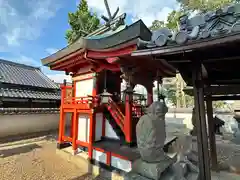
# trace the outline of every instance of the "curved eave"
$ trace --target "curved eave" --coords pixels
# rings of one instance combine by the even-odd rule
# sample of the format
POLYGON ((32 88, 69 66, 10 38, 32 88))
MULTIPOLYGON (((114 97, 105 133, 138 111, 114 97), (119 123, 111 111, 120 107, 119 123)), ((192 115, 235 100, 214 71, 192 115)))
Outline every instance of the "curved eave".
POLYGON ((82 49, 83 45, 83 43, 81 40, 80 42, 76 42, 64 48, 49 56, 45 58, 41 59, 42 64, 45 66, 50 66, 48 65, 53 64, 57 61, 61 61, 61 59, 63 59, 70 54, 78 52, 80 53, 84 51, 84 49, 82 49))
POLYGON ((136 50, 136 44, 130 43, 123 45, 122 46, 117 48, 113 48, 103 51, 96 51, 88 50, 82 51, 77 51, 71 54, 67 55, 63 58, 56 61, 50 64, 47 65, 53 70, 59 70, 66 71, 64 70, 74 67, 72 66, 77 66, 83 62, 87 62, 91 63, 95 61, 96 63, 98 60, 99 59, 104 59, 114 57, 118 57, 122 56, 129 55, 135 50, 136 50))
POLYGON ((110 35, 106 36, 104 36, 101 38, 96 39, 92 38, 81 38, 74 43, 49 56, 41 60, 43 65, 48 66, 65 57, 75 52, 80 51, 85 51, 85 49, 92 51, 107 52, 112 51, 137 43, 137 39, 140 38, 144 40, 150 40, 152 35, 151 33, 144 23, 140 20, 126 27, 120 31, 114 32, 110 35))

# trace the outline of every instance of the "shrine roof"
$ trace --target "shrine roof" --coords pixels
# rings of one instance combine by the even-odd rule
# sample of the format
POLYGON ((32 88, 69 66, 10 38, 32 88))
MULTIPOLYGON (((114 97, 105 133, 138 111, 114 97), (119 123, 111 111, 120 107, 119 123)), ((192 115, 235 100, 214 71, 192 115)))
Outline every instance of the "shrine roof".
POLYGON ((152 33, 151 41, 147 41, 139 40, 138 48, 144 50, 138 50, 132 53, 133 56, 137 56, 155 54, 167 54, 174 53, 180 51, 201 48, 207 45, 208 46, 215 45, 221 43, 225 43, 236 40, 235 38, 239 39, 240 29, 240 4, 234 4, 215 11, 208 12, 203 14, 199 14, 193 17, 189 17, 188 15, 181 16, 179 20, 179 29, 173 32, 167 28, 162 28, 152 33))
POLYGON ((34 67, 9 61, 3 60, 0 59, 0 83, 16 85, 32 87, 38 88, 51 89, 59 89, 58 85, 51 80, 45 75, 43 74, 39 68, 34 67))
MULTIPOLYGON (((85 50, 98 51, 98 52, 111 51, 123 48, 130 45, 137 44, 139 38, 147 41, 151 39, 152 32, 151 34, 151 32, 141 20, 138 21, 130 25, 125 25, 125 23, 121 23, 116 26, 115 28, 104 25, 94 32, 85 37, 81 37, 75 42, 71 44, 59 51, 41 60, 43 65, 48 65, 57 61, 72 53, 74 53, 78 51, 80 52, 84 52, 85 50)), ((119 20, 125 19, 125 14, 124 17, 121 16, 116 19, 121 19, 119 20)), ((112 22, 112 24, 116 23, 117 22, 112 22)))

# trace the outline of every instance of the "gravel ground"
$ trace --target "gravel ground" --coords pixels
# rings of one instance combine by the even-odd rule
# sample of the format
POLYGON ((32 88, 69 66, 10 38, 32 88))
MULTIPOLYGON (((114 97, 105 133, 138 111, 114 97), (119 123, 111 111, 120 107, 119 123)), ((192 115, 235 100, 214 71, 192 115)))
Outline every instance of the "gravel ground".
POLYGON ((3 180, 88 180, 93 179, 79 168, 69 162, 68 162, 56 155, 56 142, 53 140, 44 140, 46 141, 27 144, 23 146, 9 146, 6 148, 0 148, 0 179, 3 180))

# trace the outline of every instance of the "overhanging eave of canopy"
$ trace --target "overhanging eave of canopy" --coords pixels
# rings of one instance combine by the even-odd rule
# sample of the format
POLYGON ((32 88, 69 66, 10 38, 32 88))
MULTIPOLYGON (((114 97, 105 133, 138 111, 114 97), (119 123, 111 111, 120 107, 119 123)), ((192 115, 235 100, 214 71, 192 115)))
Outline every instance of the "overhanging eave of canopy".
POLYGON ((191 73, 193 61, 200 60, 202 63, 203 69, 205 70, 207 82, 208 84, 217 85, 235 84, 240 83, 240 74, 238 73, 240 65, 240 53, 239 49, 240 41, 240 32, 237 32, 214 38, 210 38, 205 40, 201 40, 188 43, 180 46, 180 45, 168 47, 158 48, 154 48, 142 50, 138 50, 132 53, 133 57, 139 56, 144 57, 148 57, 149 56, 154 57, 156 61, 163 59, 168 63, 178 69, 184 79, 188 85, 192 86, 192 71, 191 73))
POLYGON ((240 4, 238 3, 212 12, 208 12, 205 14, 200 14, 190 18, 186 15, 181 17, 179 23, 179 29, 177 32, 173 32, 165 28, 159 29, 153 36, 151 41, 139 40, 139 46, 144 50, 138 50, 132 53, 132 56, 153 56, 156 60, 160 59, 164 59, 178 70, 188 85, 192 86, 192 72, 193 64, 197 61, 202 64, 202 69, 204 72, 204 78, 207 84, 212 85, 219 85, 236 84, 240 83, 240 74, 238 73, 240 64, 240 53, 239 49, 240 41, 240 4))

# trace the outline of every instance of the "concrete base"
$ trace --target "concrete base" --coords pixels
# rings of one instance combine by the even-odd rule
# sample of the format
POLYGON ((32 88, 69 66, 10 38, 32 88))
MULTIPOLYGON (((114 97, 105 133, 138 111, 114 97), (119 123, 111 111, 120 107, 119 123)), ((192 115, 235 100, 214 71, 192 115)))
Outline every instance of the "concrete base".
POLYGON ((78 167, 83 171, 92 175, 93 177, 93 179, 97 177, 104 178, 102 179, 109 180, 124 180, 124 175, 114 171, 111 172, 100 167, 96 165, 91 164, 88 157, 88 153, 87 152, 83 152, 76 154, 78 155, 73 155, 73 151, 71 147, 67 147, 69 148, 60 149, 62 150, 58 149, 56 150, 56 154, 57 154, 64 159, 74 164, 78 167))
MULTIPOLYGON (((62 150, 57 149, 56 152, 59 156, 68 161, 74 164, 81 169, 81 170, 86 172, 92 174, 93 177, 99 177, 104 179, 105 180, 111 179, 114 180, 130 180, 129 177, 124 176, 127 174, 125 174, 121 174, 114 171, 112 172, 106 170, 96 165, 91 164, 88 159, 88 153, 86 152, 81 152, 74 156, 72 153, 73 153, 73 151, 71 147, 67 147, 69 148, 61 149, 62 150)), ((236 174, 229 173, 223 172, 218 173, 212 172, 212 179, 215 180, 239 180, 240 176, 236 174)), ((137 179, 131 179, 134 180, 150 180, 146 178, 145 179, 137 174, 130 172, 129 171, 128 175, 130 175, 133 177, 137 177, 137 179)), ((192 180, 191 179, 196 179, 197 174, 194 173, 190 173, 186 179, 192 180)), ((172 180, 166 173, 160 180, 172 180)))
POLYGON ((57 149, 63 149, 71 146, 71 144, 67 142, 63 143, 57 143, 57 149))

